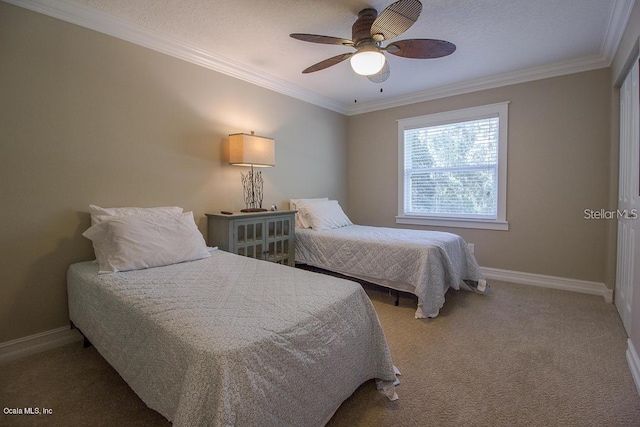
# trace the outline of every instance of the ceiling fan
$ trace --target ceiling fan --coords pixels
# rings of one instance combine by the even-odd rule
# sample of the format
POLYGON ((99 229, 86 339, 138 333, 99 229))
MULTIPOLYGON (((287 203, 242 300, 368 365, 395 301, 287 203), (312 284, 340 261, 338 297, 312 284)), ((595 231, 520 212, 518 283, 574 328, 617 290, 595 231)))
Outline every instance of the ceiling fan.
POLYGON ((379 15, 375 9, 371 8, 364 9, 358 13, 358 18, 352 27, 352 40, 328 36, 299 33, 289 34, 293 38, 311 43, 332 44, 353 47, 357 52, 345 53, 329 58, 313 65, 302 71, 304 74, 320 71, 350 58, 351 66, 356 73, 367 76, 373 83, 381 83, 387 80, 390 74, 390 69, 383 52, 406 58, 424 59, 439 58, 452 54, 456 49, 455 45, 447 41, 434 39, 409 39, 392 42, 382 47, 383 42, 394 38, 406 31, 416 22, 422 10, 422 3, 418 0, 399 0, 384 9, 379 15))

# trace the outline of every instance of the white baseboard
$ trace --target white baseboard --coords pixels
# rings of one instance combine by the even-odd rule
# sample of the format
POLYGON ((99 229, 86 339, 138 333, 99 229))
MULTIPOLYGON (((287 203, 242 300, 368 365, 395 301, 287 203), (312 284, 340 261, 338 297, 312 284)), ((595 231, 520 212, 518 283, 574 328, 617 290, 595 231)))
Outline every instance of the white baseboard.
POLYGON ((0 344, 0 364, 21 358, 30 355, 78 341, 82 341, 82 336, 78 331, 67 326, 59 328, 6 342, 0 344))
POLYGON ((635 349, 632 341, 628 338, 628 348, 626 353, 627 361, 638 393, 640 396, 640 359, 635 349))
POLYGON ((608 304, 613 302, 613 291, 600 282, 595 282, 544 275, 529 273, 497 269, 495 268, 481 267, 481 271, 485 278, 510 282, 514 283, 530 285, 596 295, 602 296, 608 304))

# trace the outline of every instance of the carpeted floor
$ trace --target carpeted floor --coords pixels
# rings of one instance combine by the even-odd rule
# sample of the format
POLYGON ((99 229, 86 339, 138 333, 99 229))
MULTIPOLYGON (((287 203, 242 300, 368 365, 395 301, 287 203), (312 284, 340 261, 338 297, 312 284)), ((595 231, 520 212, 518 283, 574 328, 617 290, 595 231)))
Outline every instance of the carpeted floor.
MULTIPOLYGON (((633 382, 625 357, 627 338, 614 306, 605 303, 601 297, 491 281, 493 295, 485 296, 467 292, 450 292, 438 319, 414 320, 415 299, 403 297, 398 308, 393 305, 394 297, 379 288, 367 288, 383 325, 396 366, 402 371, 402 383, 398 388, 399 401, 391 402, 376 391, 372 381, 363 384, 336 412, 328 426, 640 426, 640 398, 633 382)), ((53 414, 24 416, 0 414, 1 426, 169 426, 168 421, 144 405, 118 375, 100 356, 94 348, 85 349, 78 343, 0 365, 0 407, 5 408, 49 408, 53 414)))

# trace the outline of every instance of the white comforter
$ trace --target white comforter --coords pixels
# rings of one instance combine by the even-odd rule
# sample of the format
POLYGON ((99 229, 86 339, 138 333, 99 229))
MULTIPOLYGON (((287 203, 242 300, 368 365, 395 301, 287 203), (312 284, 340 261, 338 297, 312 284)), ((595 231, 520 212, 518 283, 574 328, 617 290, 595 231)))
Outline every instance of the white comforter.
POLYGON ((463 279, 477 280, 481 277, 479 267, 467 244, 460 236, 451 233, 352 225, 336 229, 321 231, 306 229, 296 229, 296 243, 295 258, 297 262, 326 269, 399 290, 410 292, 419 297, 415 318, 435 317, 445 302, 445 293, 449 287, 456 289, 465 286, 463 279))
POLYGON ((163 267, 105 275, 97 275, 98 265, 92 262, 73 264, 68 272, 70 318, 148 406, 158 411, 177 426, 315 426, 323 425, 344 400, 361 384, 371 378, 393 381, 395 377, 387 343, 375 312, 366 294, 356 283, 213 250, 211 258, 163 267))

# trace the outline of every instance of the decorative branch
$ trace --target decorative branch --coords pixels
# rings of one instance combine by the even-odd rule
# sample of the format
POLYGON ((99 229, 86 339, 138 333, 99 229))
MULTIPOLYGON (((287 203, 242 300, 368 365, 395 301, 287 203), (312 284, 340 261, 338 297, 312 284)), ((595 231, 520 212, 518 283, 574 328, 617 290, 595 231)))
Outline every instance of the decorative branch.
POLYGON ((262 208, 263 196, 263 179, 260 171, 256 172, 254 170, 251 166, 251 170, 245 174, 241 174, 241 178, 244 191, 244 201, 247 209, 253 209, 262 208))

